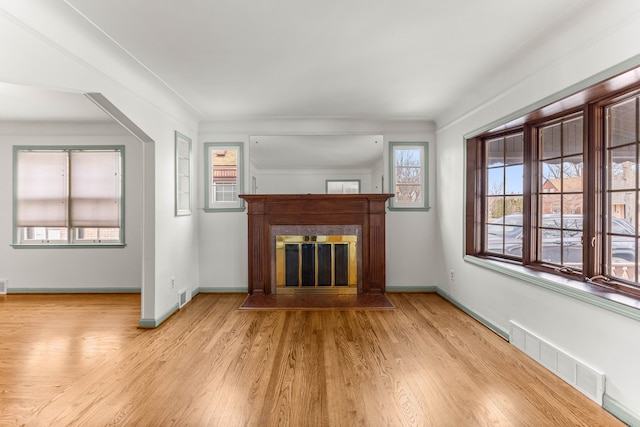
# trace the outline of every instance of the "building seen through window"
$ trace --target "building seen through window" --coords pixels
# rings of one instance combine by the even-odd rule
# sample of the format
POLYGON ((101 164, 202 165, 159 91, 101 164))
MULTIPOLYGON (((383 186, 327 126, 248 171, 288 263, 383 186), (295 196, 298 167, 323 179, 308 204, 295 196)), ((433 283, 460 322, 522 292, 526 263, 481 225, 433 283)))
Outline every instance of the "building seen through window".
POLYGON ((237 196, 242 193, 242 175, 243 171, 242 150, 242 144, 238 143, 205 143, 205 170, 207 171, 205 193, 205 206, 204 210, 209 212, 241 210, 244 209, 243 200, 237 196))
POLYGON ((213 150, 211 162, 212 166, 212 200, 215 202, 231 202, 237 199, 238 192, 237 177, 237 152, 234 150, 213 150))

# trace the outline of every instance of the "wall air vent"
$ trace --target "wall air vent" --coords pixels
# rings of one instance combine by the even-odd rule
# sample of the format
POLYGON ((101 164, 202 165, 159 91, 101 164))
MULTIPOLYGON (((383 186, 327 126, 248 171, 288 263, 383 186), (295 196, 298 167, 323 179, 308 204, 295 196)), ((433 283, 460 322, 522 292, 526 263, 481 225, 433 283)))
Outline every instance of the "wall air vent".
POLYGON ((569 355, 541 339, 512 321, 511 320, 510 343, 524 352, 529 356, 591 399, 602 406, 605 386, 605 375, 591 368, 569 355))
POLYGON ((182 290, 178 293, 179 304, 178 304, 180 309, 181 308, 186 304, 187 300, 187 294, 186 290, 182 290))

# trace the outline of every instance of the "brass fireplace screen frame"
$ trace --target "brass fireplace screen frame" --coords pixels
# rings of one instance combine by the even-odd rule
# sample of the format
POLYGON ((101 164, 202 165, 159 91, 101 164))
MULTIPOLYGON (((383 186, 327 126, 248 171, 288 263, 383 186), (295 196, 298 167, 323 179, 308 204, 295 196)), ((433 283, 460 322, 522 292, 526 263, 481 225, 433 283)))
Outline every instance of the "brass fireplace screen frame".
POLYGON ((357 293, 358 270, 357 265, 357 235, 316 235, 312 236, 290 235, 277 235, 275 239, 275 265, 276 293, 324 292, 341 293, 357 293), (293 257, 293 267, 287 270, 287 257, 293 257), (303 269, 303 260, 306 260, 307 267, 303 269), (309 260, 312 264, 309 268, 309 260), (312 269, 311 274, 308 268, 312 269), (330 269, 330 273, 326 270, 330 269))

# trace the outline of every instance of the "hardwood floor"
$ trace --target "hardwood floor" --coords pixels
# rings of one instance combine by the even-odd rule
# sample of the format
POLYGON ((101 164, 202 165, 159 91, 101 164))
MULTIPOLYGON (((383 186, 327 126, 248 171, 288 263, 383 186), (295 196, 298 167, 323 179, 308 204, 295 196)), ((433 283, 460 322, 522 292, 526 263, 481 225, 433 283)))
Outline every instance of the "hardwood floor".
POLYGON ((140 295, 16 295, 0 296, 0 426, 70 426, 409 426, 619 426, 623 423, 436 294, 389 294, 397 310, 238 311, 245 297, 240 294, 200 294, 156 330, 138 329, 140 295))

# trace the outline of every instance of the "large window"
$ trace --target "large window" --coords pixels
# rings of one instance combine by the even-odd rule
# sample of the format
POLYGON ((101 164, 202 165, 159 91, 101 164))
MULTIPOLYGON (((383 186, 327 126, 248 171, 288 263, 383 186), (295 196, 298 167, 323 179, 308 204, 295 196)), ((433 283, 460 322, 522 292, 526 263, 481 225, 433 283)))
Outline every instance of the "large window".
POLYGON ((393 210, 425 210, 429 209, 428 198, 428 186, 427 176, 428 154, 428 144, 425 142, 409 142, 405 143, 397 142, 390 142, 389 147, 390 171, 391 178, 390 183, 390 189, 394 196, 389 202, 389 208, 393 210))
POLYGON ((600 296, 623 294, 640 300, 640 237, 638 216, 640 212, 640 89, 640 79, 628 77, 633 73, 624 73, 574 96, 564 99, 467 140, 466 254, 500 261, 579 280, 600 296), (611 93, 610 87, 627 87, 611 93), (627 86, 619 85, 623 78, 627 86), (607 287, 607 292, 596 291, 607 287))
POLYGON ((14 146, 14 245, 46 246, 57 245, 121 245, 123 241, 123 183, 122 170, 124 146, 96 147, 57 147, 53 148, 14 146))
POLYGON ((243 209, 243 201, 238 196, 242 191, 242 148, 241 144, 231 144, 207 143, 205 146, 205 167, 207 172, 206 176, 205 211, 231 211, 243 209))

